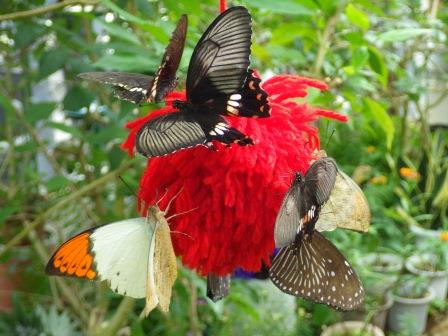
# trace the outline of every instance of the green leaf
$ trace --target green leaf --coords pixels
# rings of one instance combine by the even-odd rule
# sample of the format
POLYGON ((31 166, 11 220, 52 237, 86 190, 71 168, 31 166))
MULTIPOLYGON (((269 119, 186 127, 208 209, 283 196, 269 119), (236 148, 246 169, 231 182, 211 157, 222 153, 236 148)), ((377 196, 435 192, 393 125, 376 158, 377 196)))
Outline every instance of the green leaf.
POLYGON ((283 0, 279 1, 265 0, 246 0, 246 3, 253 7, 266 10, 273 13, 278 13, 294 15, 298 15, 309 16, 313 15, 313 11, 297 2, 292 0, 283 0))
POLYGON ((45 52, 42 56, 40 60, 39 72, 38 79, 42 79, 48 76, 58 70, 64 66, 68 57, 68 53, 66 49, 58 47, 45 52))
POLYGON ((15 27, 17 32, 14 36, 15 43, 18 49, 28 47, 32 43, 37 41, 40 36, 44 34, 47 28, 41 24, 30 23, 29 21, 23 20, 22 22, 18 21, 15 22, 15 27))
POLYGON ((348 4, 345 10, 345 13, 349 21, 360 28, 364 31, 368 30, 370 25, 368 16, 362 11, 358 9, 350 3, 351 4, 348 4))
POLYGON ((105 31, 111 35, 119 38, 126 41, 130 42, 134 44, 140 45, 140 41, 139 40, 130 30, 126 29, 115 23, 109 23, 101 19, 98 19, 94 21, 99 24, 105 31))
POLYGON ((395 131, 394 125, 392 119, 389 115, 384 107, 380 104, 369 98, 367 96, 364 100, 371 114, 374 118, 385 134, 386 136, 386 141, 387 147, 390 151, 393 142, 395 131))
POLYGON ((139 72, 151 70, 155 70, 158 66, 158 61, 148 57, 138 56, 127 56, 109 55, 105 55, 92 65, 98 68, 105 70, 126 71, 132 71, 139 72))
POLYGON ((390 30, 386 32, 382 33, 378 36, 378 40, 383 43, 394 42, 404 41, 415 38, 422 35, 430 34, 434 31, 432 29, 416 28, 404 28, 398 29, 390 30))
POLYGON ((56 176, 54 177, 53 177, 47 181, 46 185, 48 192, 52 192, 57 191, 66 187, 72 183, 66 177, 62 176, 56 176))
POLYGON ((388 79, 388 69, 386 65, 380 52, 375 48, 371 46, 370 45, 368 49, 369 57, 369 64, 372 70, 376 72, 378 74, 378 78, 381 83, 384 87, 387 87, 388 79))
POLYGON ((44 119, 48 119, 56 107, 56 103, 52 102, 39 102, 41 103, 31 104, 24 109, 25 114, 25 118, 31 123, 34 123, 40 120, 44 119))
POLYGON ((80 139, 84 138, 83 137, 83 134, 80 132, 78 128, 61 123, 51 121, 46 123, 46 126, 51 127, 49 128, 57 129, 70 134, 74 137, 80 139))
POLYGON ((0 104, 3 108, 7 117, 10 118, 14 118, 15 113, 15 109, 11 102, 10 98, 0 93, 0 104))
POLYGON ((352 59, 352 64, 356 69, 360 69, 361 68, 365 65, 369 58, 369 54, 367 48, 363 46, 361 47, 356 47, 353 52, 352 59))
POLYGON ((109 0, 101 0, 101 3, 106 7, 115 12, 124 19, 142 26, 146 26, 147 22, 144 20, 124 10, 109 0))
POLYGON ((8 205, 7 203, 7 205, 0 208, 0 226, 13 214, 18 210, 21 209, 17 206, 13 205, 8 205))
POLYGON ((93 134, 89 134, 87 137, 87 141, 92 144, 101 145, 105 145, 111 141, 115 139, 122 139, 126 136, 127 132, 123 127, 116 125, 110 125, 104 128, 103 128, 98 132, 93 134))
POLYGON ((73 86, 67 93, 64 98, 63 102, 65 110, 76 111, 84 107, 88 107, 94 99, 94 95, 85 89, 79 86, 73 86))

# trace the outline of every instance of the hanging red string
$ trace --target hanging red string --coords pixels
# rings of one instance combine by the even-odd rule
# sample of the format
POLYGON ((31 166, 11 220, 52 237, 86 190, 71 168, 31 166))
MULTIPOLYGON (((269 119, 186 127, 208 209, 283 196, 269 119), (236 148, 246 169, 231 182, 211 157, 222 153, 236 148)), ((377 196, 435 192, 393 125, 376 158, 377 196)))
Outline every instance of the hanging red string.
POLYGON ((227 8, 226 4, 226 0, 220 0, 220 11, 221 13, 225 11, 227 8))

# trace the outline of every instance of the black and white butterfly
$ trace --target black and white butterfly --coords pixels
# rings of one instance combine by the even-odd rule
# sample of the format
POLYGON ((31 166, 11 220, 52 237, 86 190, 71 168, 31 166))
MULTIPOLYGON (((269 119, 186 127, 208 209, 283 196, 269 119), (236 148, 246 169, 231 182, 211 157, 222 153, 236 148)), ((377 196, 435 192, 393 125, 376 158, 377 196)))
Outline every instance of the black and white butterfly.
POLYGON ((329 198, 335 183, 338 170, 335 161, 330 158, 322 158, 313 163, 303 178, 299 172, 283 201, 276 221, 274 234, 276 245, 280 250, 274 258, 269 272, 272 282, 281 290, 286 293, 331 306, 341 310, 354 310, 362 304, 364 299, 364 291, 360 280, 356 273, 345 258, 331 242, 314 229, 322 206, 329 198))
POLYGON ((157 117, 147 122, 139 131, 136 136, 136 151, 147 157, 152 157, 165 155, 180 149, 201 145, 213 148, 213 140, 228 145, 235 143, 243 146, 253 144, 253 140, 236 129, 231 127, 221 115, 248 117, 268 117, 270 113, 270 107, 267 101, 267 94, 260 88, 260 79, 256 78, 249 66, 250 62, 251 28, 251 18, 246 8, 242 7, 232 7, 219 15, 208 28, 201 38, 193 51, 188 70, 186 84, 186 101, 174 101, 173 106, 179 111, 157 117))
POLYGON ((184 47, 187 30, 187 16, 183 15, 178 22, 177 26, 173 33, 155 77, 135 73, 117 72, 88 72, 77 75, 83 79, 105 83, 113 86, 115 95, 119 98, 133 102, 138 104, 146 102, 157 102, 163 100, 167 94, 173 90, 177 84, 176 73, 181 60, 184 47))
POLYGON ((231 277, 230 275, 221 276, 213 274, 209 274, 207 277, 207 297, 211 299, 212 301, 216 302, 226 297, 229 293, 231 277))

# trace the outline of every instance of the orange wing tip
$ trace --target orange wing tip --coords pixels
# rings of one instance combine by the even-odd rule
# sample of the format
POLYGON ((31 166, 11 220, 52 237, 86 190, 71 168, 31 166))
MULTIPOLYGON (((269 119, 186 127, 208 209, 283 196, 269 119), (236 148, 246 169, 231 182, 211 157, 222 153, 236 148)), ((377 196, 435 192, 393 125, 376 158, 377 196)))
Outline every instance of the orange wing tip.
POLYGON ((80 278, 86 278, 91 280, 95 279, 97 274, 93 268, 93 257, 90 253, 90 235, 92 230, 88 230, 72 238, 60 246, 49 261, 45 269, 45 272, 50 275, 70 276, 80 278))

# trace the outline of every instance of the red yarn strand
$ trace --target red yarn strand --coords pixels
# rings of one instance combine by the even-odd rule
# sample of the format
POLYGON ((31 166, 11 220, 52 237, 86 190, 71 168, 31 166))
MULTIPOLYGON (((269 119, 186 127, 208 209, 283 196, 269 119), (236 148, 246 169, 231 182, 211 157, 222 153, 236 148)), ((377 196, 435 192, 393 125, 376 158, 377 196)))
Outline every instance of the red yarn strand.
POLYGON ((220 11, 221 13, 225 11, 227 9, 226 0, 220 0, 220 11))

